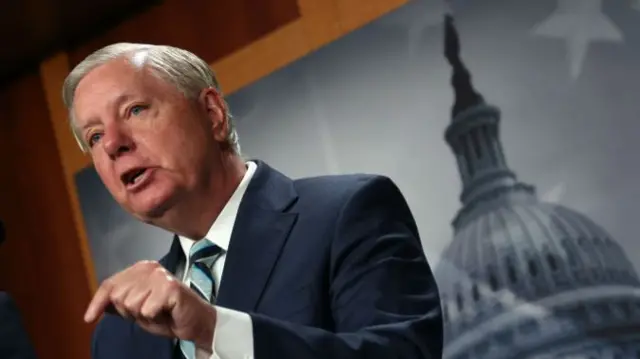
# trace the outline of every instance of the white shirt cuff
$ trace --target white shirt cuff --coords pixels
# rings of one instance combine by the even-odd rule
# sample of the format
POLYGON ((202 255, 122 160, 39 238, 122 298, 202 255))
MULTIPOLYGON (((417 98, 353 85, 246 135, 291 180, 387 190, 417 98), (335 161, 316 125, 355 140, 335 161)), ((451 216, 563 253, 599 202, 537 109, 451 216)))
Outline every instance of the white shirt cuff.
POLYGON ((196 350, 196 359, 254 359, 253 323, 249 314, 217 306, 216 305, 217 319, 214 333, 212 349, 209 353, 201 350, 196 350))

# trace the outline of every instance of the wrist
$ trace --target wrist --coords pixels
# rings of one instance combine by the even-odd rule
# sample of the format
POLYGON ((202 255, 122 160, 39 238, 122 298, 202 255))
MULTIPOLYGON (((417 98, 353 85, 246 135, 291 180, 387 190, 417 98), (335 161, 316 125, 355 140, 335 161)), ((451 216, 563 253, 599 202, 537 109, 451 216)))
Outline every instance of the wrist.
POLYGON ((215 333, 215 328, 217 320, 216 309, 212 306, 207 306, 206 310, 206 314, 201 316, 201 325, 199 325, 199 330, 194 341, 195 346, 199 349, 204 351, 211 352, 213 344, 213 340, 215 333))

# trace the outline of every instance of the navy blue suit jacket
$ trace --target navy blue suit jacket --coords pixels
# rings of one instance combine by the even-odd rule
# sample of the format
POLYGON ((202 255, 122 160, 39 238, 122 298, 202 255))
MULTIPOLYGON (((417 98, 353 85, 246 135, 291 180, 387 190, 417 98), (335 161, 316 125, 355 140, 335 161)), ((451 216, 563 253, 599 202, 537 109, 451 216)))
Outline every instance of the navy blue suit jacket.
POLYGON ((0 358, 5 359, 35 359, 36 355, 20 317, 19 311, 15 303, 8 294, 4 292, 0 292, 0 358))
MULTIPOLYGON (((425 258, 414 219, 399 189, 386 177, 366 175, 329 176, 292 180, 261 162, 257 161, 258 167, 241 203, 233 232, 217 299, 217 305, 249 313, 253 322, 255 359, 366 358, 441 359, 443 339, 439 294, 430 268, 425 258)), ((107 313, 97 326, 92 350, 94 359, 138 359, 147 358, 170 359, 174 345, 172 340, 147 333, 133 323, 107 313)), ((169 270, 174 272, 183 252, 175 239, 169 254, 160 261, 169 270)))

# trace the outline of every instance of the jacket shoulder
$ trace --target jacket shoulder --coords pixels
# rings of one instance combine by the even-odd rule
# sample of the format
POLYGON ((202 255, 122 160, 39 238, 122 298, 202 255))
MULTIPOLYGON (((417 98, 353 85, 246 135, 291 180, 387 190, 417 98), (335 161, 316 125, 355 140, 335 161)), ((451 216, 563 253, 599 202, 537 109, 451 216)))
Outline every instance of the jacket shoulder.
POLYGON ((355 197, 366 198, 394 197, 399 199, 404 197, 397 185, 392 179, 384 175, 372 174, 348 174, 344 175, 329 175, 303 178, 294 180, 294 185, 301 199, 308 198, 313 198, 323 203, 327 203, 326 201, 343 203, 351 200, 355 197))
POLYGON ((301 178, 293 181, 297 190, 302 191, 315 190, 313 191, 331 190, 332 193, 347 195, 362 189, 368 186, 384 183, 388 183, 393 184, 393 182, 389 177, 376 174, 371 174, 358 173, 354 174, 334 175, 327 175, 301 178))

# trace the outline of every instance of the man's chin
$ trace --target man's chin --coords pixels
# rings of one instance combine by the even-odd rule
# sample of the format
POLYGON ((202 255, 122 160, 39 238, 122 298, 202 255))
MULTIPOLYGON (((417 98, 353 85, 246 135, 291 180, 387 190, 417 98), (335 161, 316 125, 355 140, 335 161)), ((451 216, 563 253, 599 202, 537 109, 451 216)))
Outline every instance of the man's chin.
POLYGON ((166 212, 172 207, 172 202, 168 198, 161 200, 157 199, 153 201, 149 201, 146 203, 141 203, 133 208, 132 213, 135 217, 142 221, 147 223, 151 223, 165 216, 166 212))

